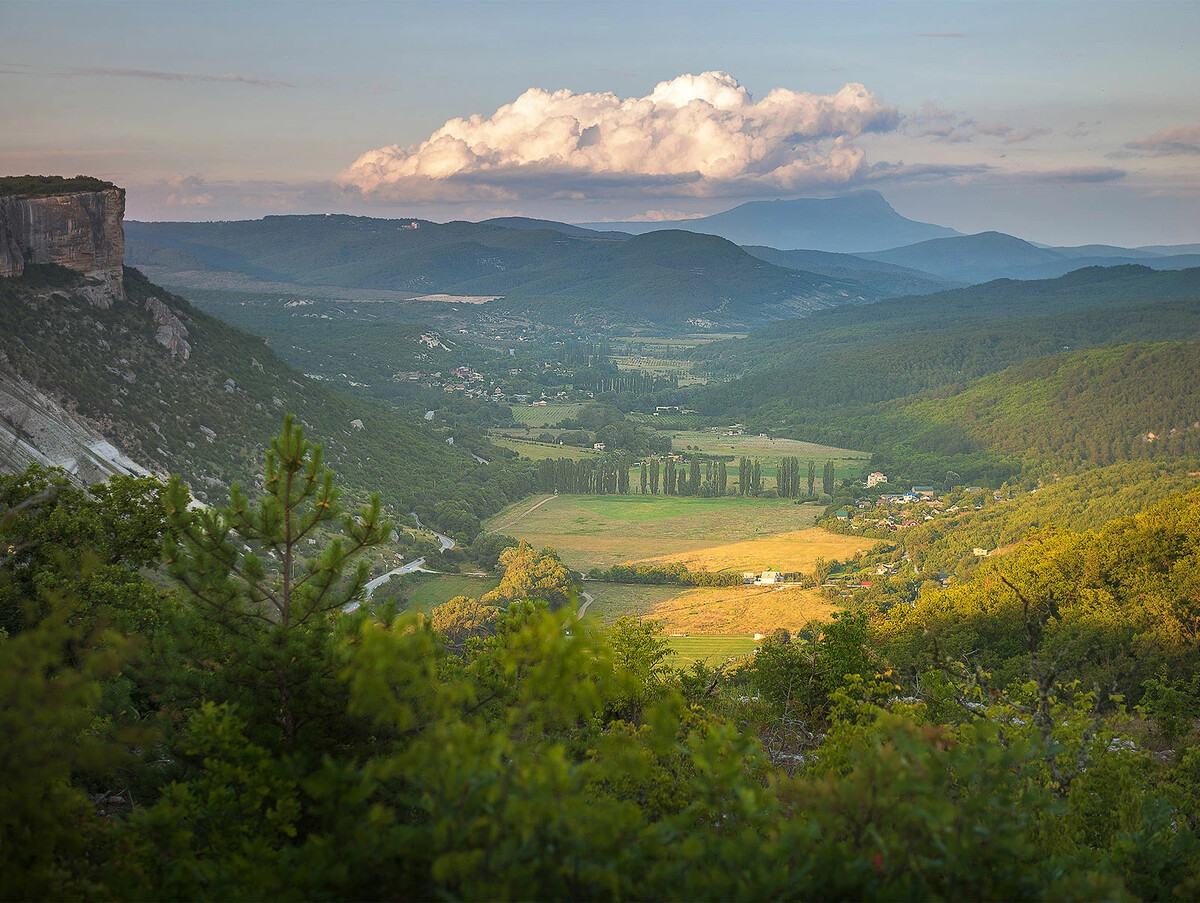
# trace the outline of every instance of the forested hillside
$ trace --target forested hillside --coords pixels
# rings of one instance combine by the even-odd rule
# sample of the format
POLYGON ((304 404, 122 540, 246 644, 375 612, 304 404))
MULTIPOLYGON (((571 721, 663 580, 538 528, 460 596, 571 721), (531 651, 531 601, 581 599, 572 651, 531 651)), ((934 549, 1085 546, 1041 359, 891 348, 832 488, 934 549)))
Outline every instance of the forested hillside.
POLYGON ((125 269, 127 299, 103 310, 70 293, 83 277, 55 267, 33 267, 24 277, 0 280, 0 345, 5 369, 68 404, 128 455, 148 468, 185 477, 200 498, 222 500, 235 480, 251 487, 261 484, 261 454, 284 412, 296 412, 311 433, 323 436, 328 460, 340 468, 346 488, 360 498, 378 490, 387 505, 400 514, 418 509, 432 523, 474 534, 481 519, 528 491, 529 478, 518 466, 479 466, 466 451, 446 444, 447 435, 396 409, 345 395, 304 377, 283 362, 263 342, 195 309, 189 302, 150 283, 137 270, 125 269))
MULTIPOLYGON (((997 483, 1023 466, 1017 460, 1060 459, 1054 443, 1073 422, 1082 428, 1075 445, 1062 453, 1071 460, 1079 443, 1090 443, 1093 424, 1081 406, 1102 404, 1099 389, 1075 402, 1074 420, 1063 423, 1047 412, 1045 441, 1031 437, 1015 412, 1008 421, 1012 442, 995 441, 984 430, 946 412, 969 412, 976 396, 975 416, 998 400, 983 387, 952 406, 945 401, 971 388, 974 381, 1025 361, 1033 361, 1068 350, 1146 341, 1160 342, 1200 337, 1200 270, 1156 272, 1136 266, 1114 269, 1089 268, 1051 281, 1020 283, 1005 280, 949 292, 827 312, 781 324, 745 339, 714 343, 697 350, 698 365, 730 381, 695 390, 696 406, 707 413, 748 419, 749 426, 848 446, 872 448, 885 463, 912 471, 952 469, 973 480, 997 483), (922 396, 931 400, 924 407, 906 407, 922 396)), ((1154 403, 1154 379, 1128 382, 1119 370, 1109 373, 1104 385, 1126 384, 1129 395, 1109 393, 1107 419, 1115 424, 1121 415, 1134 418, 1154 403)), ((1098 462, 1134 455, 1138 434, 1186 426, 1189 392, 1148 420, 1118 440, 1128 452, 1116 455, 1095 447, 1098 462)), ((1174 352, 1183 368, 1189 349, 1182 346, 1174 352)), ((1029 389, 1033 394, 1051 391, 1052 381, 1029 389)), ((1119 437, 1097 433, 1094 441, 1111 443, 1119 437)), ((1137 454, 1163 447, 1148 442, 1137 454)), ((1115 361, 1099 356, 1092 364, 1115 361)), ((1013 383, 1013 399, 1023 391, 1013 383)))
POLYGON ((851 301, 876 300, 879 289, 865 290, 851 279, 798 272, 758 260, 725 239, 674 230, 628 239, 576 229, 574 235, 551 229, 508 228, 490 223, 403 221, 339 216, 269 217, 256 221, 228 223, 127 223, 130 262, 151 265, 157 275, 196 285, 194 271, 201 271, 205 282, 216 271, 275 282, 473 296, 503 296, 501 307, 553 322, 619 322, 683 324, 688 318, 702 318, 726 325, 761 323, 851 301))

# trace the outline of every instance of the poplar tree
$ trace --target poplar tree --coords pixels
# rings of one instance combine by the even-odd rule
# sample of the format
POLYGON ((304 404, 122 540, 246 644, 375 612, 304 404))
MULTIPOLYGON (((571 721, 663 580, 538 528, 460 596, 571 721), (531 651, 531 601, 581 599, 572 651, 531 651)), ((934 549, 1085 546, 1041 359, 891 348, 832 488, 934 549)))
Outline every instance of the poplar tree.
POLYGON ((807 481, 808 479, 808 495, 811 499, 814 495, 816 472, 815 462, 811 460, 808 464, 807 481))

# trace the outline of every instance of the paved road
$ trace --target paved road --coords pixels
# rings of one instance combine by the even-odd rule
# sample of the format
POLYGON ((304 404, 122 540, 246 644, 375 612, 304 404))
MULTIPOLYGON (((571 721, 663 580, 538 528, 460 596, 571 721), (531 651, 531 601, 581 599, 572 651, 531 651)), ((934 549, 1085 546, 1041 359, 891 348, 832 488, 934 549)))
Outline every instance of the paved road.
MULTIPOLYGON (((422 557, 393 569, 384 574, 369 581, 364 588, 364 601, 370 601, 375 590, 386 582, 392 577, 416 572, 431 573, 440 573, 425 568, 426 559, 422 557)), ((414 511, 412 515, 418 527, 430 533, 438 540, 441 547, 439 551, 445 551, 454 547, 456 542, 450 537, 427 528, 422 525, 418 516, 414 511)), ((357 610, 360 605, 360 601, 355 601, 344 607, 343 611, 350 613, 357 610)))
POLYGON ((441 545, 441 552, 455 547, 455 541, 449 537, 424 526, 416 512, 411 512, 417 527, 430 533, 438 539, 441 545))

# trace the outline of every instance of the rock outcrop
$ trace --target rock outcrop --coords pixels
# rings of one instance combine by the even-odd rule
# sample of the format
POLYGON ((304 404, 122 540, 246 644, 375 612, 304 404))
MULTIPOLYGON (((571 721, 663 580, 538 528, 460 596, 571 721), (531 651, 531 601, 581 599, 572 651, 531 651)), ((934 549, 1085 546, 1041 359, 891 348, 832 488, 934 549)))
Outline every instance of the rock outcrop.
POLYGON ((106 307, 114 299, 124 299, 123 270, 125 243, 122 223, 125 205, 125 190, 116 187, 101 190, 73 191, 45 197, 23 197, 19 195, 0 195, 0 276, 20 276, 27 264, 57 264, 79 272, 100 282, 87 296, 92 302, 106 307))
POLYGON ((157 342, 170 350, 173 356, 177 354, 185 361, 190 357, 191 346, 186 340, 188 329, 174 312, 157 297, 146 298, 145 306, 158 328, 155 337, 157 342))

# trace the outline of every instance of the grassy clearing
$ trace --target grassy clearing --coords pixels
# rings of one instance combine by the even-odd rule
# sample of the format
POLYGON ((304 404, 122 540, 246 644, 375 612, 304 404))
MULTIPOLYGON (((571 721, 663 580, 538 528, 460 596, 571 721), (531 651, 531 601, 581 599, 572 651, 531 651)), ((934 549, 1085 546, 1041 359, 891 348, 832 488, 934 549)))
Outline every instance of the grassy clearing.
POLYGON ((729 497, 717 499, 630 495, 626 496, 562 496, 534 496, 506 509, 485 523, 486 529, 525 538, 537 547, 555 547, 569 566, 582 570, 645 559, 651 555, 668 555, 691 552, 718 545, 812 527, 821 510, 814 505, 797 505, 792 501, 729 497))
POLYGON ((669 355, 676 351, 684 351, 710 342, 733 338, 747 338, 747 333, 708 333, 674 336, 641 336, 637 335, 615 336, 611 340, 613 348, 619 353, 656 353, 662 355, 669 355))
POLYGON ((828 621, 839 608, 826 600, 816 591, 793 586, 775 587, 736 587, 693 588, 657 604, 650 610, 648 617, 663 623, 665 633, 695 635, 767 634, 779 627, 797 631, 813 620, 828 621))
POLYGON ((680 587, 622 584, 599 581, 585 581, 582 588, 595 598, 585 613, 585 617, 598 619, 604 623, 610 623, 622 617, 644 617, 656 606, 679 595, 681 591, 680 587))
MULTIPOLYGON (((400 595, 407 600, 407 608, 411 610, 428 611, 453 598, 462 595, 477 599, 494 588, 499 584, 499 579, 490 577, 476 577, 450 574, 440 575, 428 575, 419 573, 404 576, 401 584, 400 595)), ((395 583, 394 579, 383 586, 379 594, 381 598, 389 594, 389 589, 395 583)))
POLYGON ((697 450, 705 454, 714 455, 758 457, 762 461, 776 462, 784 456, 799 457, 804 465, 810 460, 815 462, 818 470, 817 477, 819 482, 825 460, 834 460, 836 469, 839 465, 849 467, 852 462, 867 462, 870 458, 870 453, 784 438, 764 438, 757 435, 728 436, 720 432, 709 430, 678 430, 671 433, 674 450, 697 450))
POLYGON ((516 405, 512 406, 514 419, 520 423, 534 427, 553 426, 564 420, 575 419, 583 404, 548 404, 544 406, 532 406, 516 405))
POLYGON ((655 557, 647 560, 658 562, 684 563, 688 568, 738 572, 771 570, 785 572, 812 572, 818 557, 827 561, 851 559, 859 551, 870 551, 880 540, 832 533, 820 528, 812 528, 708 547, 696 550, 655 557))
POLYGON ((567 458, 573 460, 577 460, 598 456, 598 452, 578 446, 544 444, 520 439, 508 436, 503 437, 494 435, 489 438, 495 445, 515 451, 521 456, 534 460, 567 458))
POLYGON ((717 667, 727 662, 750 655, 758 647, 758 642, 751 636, 705 636, 703 637, 669 637, 668 642, 671 648, 676 654, 671 663, 676 667, 684 670, 694 662, 701 661, 712 667, 717 667))

